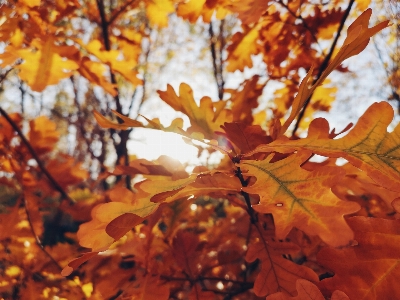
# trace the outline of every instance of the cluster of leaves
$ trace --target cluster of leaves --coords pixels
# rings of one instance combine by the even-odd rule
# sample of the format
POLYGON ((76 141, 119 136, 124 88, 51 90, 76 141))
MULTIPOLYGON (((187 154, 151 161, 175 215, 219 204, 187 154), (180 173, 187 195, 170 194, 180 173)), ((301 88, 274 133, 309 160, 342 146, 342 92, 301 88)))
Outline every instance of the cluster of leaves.
POLYGON ((70 155, 56 150, 60 135, 54 122, 44 116, 31 120, 24 136, 22 115, 0 112, 0 164, 2 196, 0 220, 0 295, 5 298, 46 299, 56 297, 70 299, 292 299, 400 299, 397 281, 399 270, 399 222, 400 140, 399 125, 390 133, 386 130, 393 118, 393 110, 387 102, 375 103, 362 115, 354 127, 348 126, 340 133, 331 130, 327 121, 321 117, 311 121, 314 111, 330 109, 332 89, 320 87, 333 70, 347 71, 340 65, 344 60, 361 52, 374 34, 388 26, 388 21, 369 28, 371 9, 366 10, 349 26, 346 38, 339 50, 335 48, 340 31, 353 3, 345 10, 304 1, 175 1, 169 0, 131 1, 105 9, 104 1, 33 1, 25 0, 3 5, 0 40, 8 43, 0 57, 3 68, 13 71, 34 91, 41 91, 65 78, 80 75, 113 97, 115 122, 109 109, 92 113, 100 125, 121 138, 116 144, 117 164, 111 172, 103 167, 97 180, 90 180, 88 171, 70 155), (149 28, 168 26, 168 14, 175 12, 183 19, 194 22, 200 17, 210 24, 211 50, 220 99, 214 102, 207 96, 196 102, 190 85, 182 83, 177 93, 170 85, 158 95, 165 103, 188 117, 191 126, 185 128, 182 119, 174 119, 168 126, 155 119, 144 118, 143 123, 124 114, 120 94, 123 84, 144 85, 138 66, 142 52, 142 39, 149 38, 149 28), (127 128, 145 128, 179 134, 202 151, 222 153, 223 158, 215 168, 196 166, 190 174, 182 163, 163 155, 154 161, 134 158, 129 161, 126 146, 127 128), (261 54, 269 79, 263 82, 258 74, 244 81, 239 90, 224 90, 224 73, 252 67, 254 54, 261 54), (284 82, 284 88, 275 92, 273 118, 267 120, 265 113, 254 114, 258 100, 269 80, 284 82), (222 20, 235 13, 241 22, 241 29, 233 34, 226 45, 222 30, 217 43, 212 29, 213 16, 222 20), (76 32, 76 23, 84 19, 95 25, 98 36, 86 43, 83 32, 76 32), (297 117, 296 127, 309 130, 306 137, 289 136, 292 124, 297 117), (333 40, 331 51, 316 50, 319 41, 333 40), (105 179, 111 176, 118 178, 112 187, 105 184, 105 179), (322 163, 309 160, 316 155, 327 157, 322 163), (300 84, 300 70, 310 70, 300 84), (338 166, 337 158, 344 158, 348 163, 338 166))

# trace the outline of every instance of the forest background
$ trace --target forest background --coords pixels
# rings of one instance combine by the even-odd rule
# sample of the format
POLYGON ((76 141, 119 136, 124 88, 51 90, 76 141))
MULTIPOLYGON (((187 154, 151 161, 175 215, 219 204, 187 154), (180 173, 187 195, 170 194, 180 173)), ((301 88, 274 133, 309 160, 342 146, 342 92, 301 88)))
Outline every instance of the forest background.
POLYGON ((399 5, 396 1, 340 0, 323 1, 199 0, 94 1, 23 0, 0 2, 0 296, 5 299, 389 299, 400 298, 396 283, 400 272, 399 235, 400 130, 397 126, 400 106, 399 44, 400 40, 399 5))

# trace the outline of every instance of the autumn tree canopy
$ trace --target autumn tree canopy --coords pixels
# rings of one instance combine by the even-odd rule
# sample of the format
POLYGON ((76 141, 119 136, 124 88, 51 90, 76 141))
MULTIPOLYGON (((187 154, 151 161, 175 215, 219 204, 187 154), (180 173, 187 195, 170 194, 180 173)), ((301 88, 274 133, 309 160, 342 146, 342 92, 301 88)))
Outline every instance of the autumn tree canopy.
MULTIPOLYGON (((0 3, 0 299, 189 299, 346 300, 399 299, 400 253, 400 126, 392 123, 396 113, 387 99, 400 102, 398 76, 399 7, 396 2, 287 0, 128 0, 11 0, 0 3), (376 34, 385 31, 385 49, 377 45, 380 60, 386 71, 386 82, 378 83, 388 87, 392 96, 371 105, 354 124, 343 123, 333 128, 326 119, 315 116, 319 111, 328 112, 335 100, 337 90, 346 87, 329 84, 333 74, 336 78, 351 72, 344 61, 361 53, 376 34), (164 155, 154 160, 139 156, 129 146, 137 130, 150 132, 173 133, 197 149, 202 162, 194 166, 164 155), (215 91, 214 96, 195 97, 203 90, 193 90, 193 78, 174 87, 172 80, 182 69, 205 68, 206 86, 215 91), (154 88, 159 102, 177 112, 176 117, 165 122, 161 117, 161 110, 144 108, 154 88), (178 65, 191 55, 205 64, 178 65), (190 43, 191 51, 181 50, 190 43)), ((364 100, 354 98, 354 106, 364 100)))

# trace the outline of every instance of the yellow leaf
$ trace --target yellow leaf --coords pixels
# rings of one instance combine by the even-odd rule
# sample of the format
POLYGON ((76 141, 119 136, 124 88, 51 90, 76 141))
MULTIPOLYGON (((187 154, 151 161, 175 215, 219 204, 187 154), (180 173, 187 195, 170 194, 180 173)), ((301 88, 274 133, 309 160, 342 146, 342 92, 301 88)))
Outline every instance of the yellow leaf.
POLYGON ((38 154, 41 154, 52 151, 55 145, 59 139, 59 134, 56 129, 56 124, 44 116, 42 116, 30 121, 30 127, 31 129, 28 135, 29 140, 32 146, 38 154))
POLYGON ((30 8, 37 6, 39 6, 41 2, 41 0, 21 0, 21 2, 29 7, 32 7, 30 8))
POLYGON ((227 66, 226 68, 228 72, 233 72, 236 70, 244 71, 244 68, 247 67, 251 68, 253 65, 251 56, 258 53, 259 49, 257 44, 257 40, 259 36, 259 26, 255 26, 252 28, 245 28, 243 33, 238 31, 232 38, 232 43, 228 47, 228 51, 227 66))
POLYGON ((187 131, 189 134, 193 132, 199 132, 203 134, 205 138, 210 139, 214 138, 214 131, 219 130, 221 125, 229 120, 228 119, 232 117, 225 111, 224 113, 218 111, 219 102, 213 103, 209 97, 203 97, 198 106, 193 97, 193 92, 190 86, 184 83, 182 83, 179 88, 179 96, 176 94, 171 85, 168 85, 166 91, 158 91, 159 97, 177 111, 182 112, 188 116, 190 120, 191 126, 187 131), (220 113, 217 116, 216 113, 220 113))
POLYGON ((78 43, 83 47, 90 53, 96 56, 102 62, 109 65, 113 71, 115 71, 122 75, 125 79, 135 85, 138 85, 142 83, 142 81, 136 77, 138 73, 136 69, 137 67, 137 62, 132 60, 122 59, 119 50, 113 50, 107 51, 102 49, 102 43, 98 40, 92 40, 89 44, 85 45, 81 41, 77 40, 78 43))
MULTIPOLYGON (((60 80, 71 76, 72 71, 78 69, 79 65, 74 61, 63 58, 58 53, 58 46, 55 45, 55 40, 48 36, 43 42, 37 39, 32 42, 32 45, 36 47, 36 51, 29 49, 21 49, 16 52, 24 59, 23 63, 17 66, 20 71, 19 75, 22 80, 26 81, 32 90, 39 92, 43 91, 49 85, 57 84, 60 80)), ((70 46, 71 50, 75 50, 75 48, 70 46)))
POLYGON ((152 25, 156 25, 160 27, 166 27, 168 24, 168 14, 169 14, 175 11, 175 8, 173 3, 169 0, 150 0, 147 5, 147 8, 146 13, 148 17, 150 22, 152 25))
POLYGON ((113 84, 106 80, 104 76, 108 71, 104 65, 100 63, 92 61, 85 56, 82 61, 78 70, 80 74, 90 81, 90 82, 99 86, 103 88, 107 92, 114 97, 117 93, 117 90, 113 84))

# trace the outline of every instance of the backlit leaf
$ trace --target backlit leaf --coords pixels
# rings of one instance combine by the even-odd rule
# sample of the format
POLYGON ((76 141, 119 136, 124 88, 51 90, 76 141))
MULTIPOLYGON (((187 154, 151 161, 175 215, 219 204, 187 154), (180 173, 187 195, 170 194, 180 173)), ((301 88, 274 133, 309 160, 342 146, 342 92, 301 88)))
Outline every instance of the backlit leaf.
POLYGON ((218 130, 223 123, 222 115, 216 115, 215 106, 209 97, 203 97, 200 101, 199 105, 195 102, 192 89, 189 85, 182 83, 179 88, 179 95, 177 95, 171 86, 167 85, 167 91, 158 91, 159 97, 177 111, 182 112, 188 116, 190 120, 191 126, 188 130, 188 133, 197 132, 201 132, 205 137, 209 139, 213 138, 215 131, 218 130))
POLYGON ((295 154, 274 163, 270 162, 272 155, 262 161, 242 161, 239 166, 247 171, 246 175, 255 176, 257 180, 255 184, 242 189, 251 194, 258 194, 260 198, 260 204, 253 206, 255 210, 262 213, 272 213, 275 222, 277 238, 283 239, 294 226, 311 235, 319 235, 323 241, 332 246, 342 246, 347 244, 353 239, 353 233, 344 220, 343 215, 350 214, 360 209, 356 203, 341 201, 329 190, 343 175, 339 168, 332 167, 317 171, 309 172, 299 166, 310 157, 310 153, 304 153, 295 154))
MULTIPOLYGON (((71 71, 78 69, 79 66, 77 62, 63 58, 58 52, 60 47, 55 45, 55 40, 49 37, 45 39, 44 43, 38 40, 34 40, 31 44, 37 48, 36 52, 30 49, 24 49, 18 50, 18 54, 24 59, 24 63, 17 66, 20 70, 19 76, 22 80, 26 81, 31 88, 35 91, 41 92, 49 85, 57 84, 62 79, 67 78, 72 75, 71 71)), ((76 48, 71 46, 69 51, 76 51, 76 48)))
POLYGON ((333 140, 329 138, 329 126, 326 120, 322 119, 317 119, 310 124, 309 132, 307 138, 296 140, 288 140, 283 137, 267 145, 260 145, 255 151, 251 151, 248 155, 258 152, 268 152, 275 151, 283 153, 290 153, 296 150, 305 149, 319 155, 331 157, 342 157, 348 160, 352 164, 366 172, 375 182, 386 188, 396 191, 400 191, 399 183, 400 179, 400 151, 398 146, 400 143, 400 128, 399 124, 391 133, 387 132, 387 127, 391 123, 394 114, 391 106, 386 102, 379 102, 370 106, 366 112, 362 115, 353 129, 349 131, 347 135, 341 138, 333 140))
POLYGON ((301 83, 298 93, 293 101, 292 110, 289 117, 281 128, 281 135, 285 132, 303 106, 305 102, 312 94, 319 85, 321 85, 328 75, 334 70, 346 59, 358 54, 365 49, 369 42, 371 36, 372 36, 389 25, 389 21, 382 22, 372 28, 368 28, 368 24, 372 13, 372 9, 367 9, 364 13, 357 18, 348 28, 347 35, 343 45, 316 82, 311 85, 310 82, 310 77, 312 74, 312 67, 311 69, 301 83))

